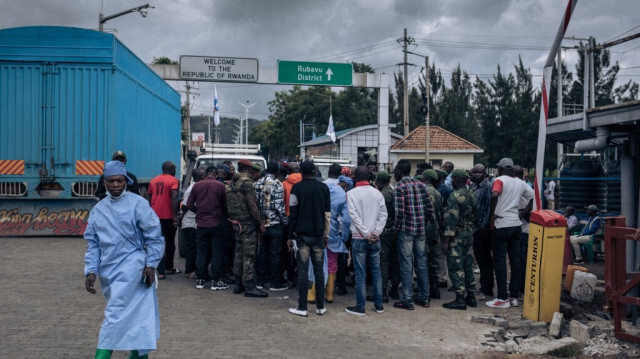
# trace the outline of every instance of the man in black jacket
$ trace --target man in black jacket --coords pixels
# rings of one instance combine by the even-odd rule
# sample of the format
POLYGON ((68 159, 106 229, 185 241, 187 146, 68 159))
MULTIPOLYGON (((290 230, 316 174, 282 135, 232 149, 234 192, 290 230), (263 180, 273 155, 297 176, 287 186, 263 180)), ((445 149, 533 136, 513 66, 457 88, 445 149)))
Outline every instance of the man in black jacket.
POLYGON ((331 211, 330 192, 327 186, 315 179, 315 165, 309 161, 305 161, 300 166, 302 181, 295 184, 292 188, 289 200, 290 215, 289 222, 289 236, 288 245, 292 249, 294 238, 297 249, 298 278, 297 283, 299 294, 298 304, 297 308, 290 308, 289 312, 295 315, 307 317, 308 271, 309 256, 311 256, 315 279, 318 284, 316 290, 316 314, 321 315, 325 313, 324 302, 324 275, 323 271, 324 255, 324 249, 327 243, 330 225, 331 211))
MULTIPOLYGON (((94 195, 100 200, 106 197, 106 189, 104 181, 104 177, 102 174, 98 181, 98 184, 94 195)), ((133 174, 127 171, 127 176, 133 180, 133 182, 131 185, 127 184, 126 192, 131 192, 140 195, 140 192, 137 179, 133 174)), ((126 155, 123 151, 118 150, 112 154, 112 160, 116 160, 121 162, 125 164, 125 166, 127 162, 126 155)))

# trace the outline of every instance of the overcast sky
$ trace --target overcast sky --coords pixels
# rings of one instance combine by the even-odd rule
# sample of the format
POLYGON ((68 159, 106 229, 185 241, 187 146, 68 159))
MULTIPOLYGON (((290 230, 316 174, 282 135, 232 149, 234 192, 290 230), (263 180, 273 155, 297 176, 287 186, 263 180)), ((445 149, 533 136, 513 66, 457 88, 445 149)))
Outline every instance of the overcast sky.
MULTIPOLYGON (((181 55, 191 55, 258 58, 261 68, 275 68, 278 59, 332 62, 365 62, 381 73, 387 73, 392 78, 403 58, 400 44, 396 41, 402 37, 404 27, 415 41, 410 51, 430 56, 447 80, 457 63, 471 74, 488 80, 499 64, 505 72, 511 71, 519 55, 536 76, 533 83, 539 85, 543 65, 566 6, 567 0, 323 0, 149 0, 154 9, 150 9, 146 18, 134 13, 106 22, 105 29, 116 32, 119 39, 145 62, 151 62, 154 57, 166 56, 177 61, 181 55)), ((39 25, 57 25, 96 29, 100 10, 107 16, 146 3, 137 0, 0 0, 0 28, 39 25)), ((580 0, 577 5, 566 35, 582 38, 593 36, 600 42, 640 32, 640 3, 636 0, 580 0)), ((237 101, 259 102, 251 110, 251 117, 265 119, 268 115, 267 102, 274 98, 274 92, 284 90, 286 86, 200 82, 195 85, 199 94, 194 100, 193 113, 211 113, 214 83, 217 87, 222 116, 237 117, 245 113, 237 101)), ((612 59, 621 63, 620 81, 640 80, 640 39, 612 48, 612 59)), ((567 50, 564 54, 573 70, 577 56, 575 51, 567 50)), ((409 69, 410 82, 416 83, 420 67, 409 69)), ((422 65, 424 59, 410 55, 409 62, 422 65)), ((171 82, 175 89, 184 90, 184 82, 171 82)), ((562 46, 572 46, 578 43, 566 39, 562 46)))

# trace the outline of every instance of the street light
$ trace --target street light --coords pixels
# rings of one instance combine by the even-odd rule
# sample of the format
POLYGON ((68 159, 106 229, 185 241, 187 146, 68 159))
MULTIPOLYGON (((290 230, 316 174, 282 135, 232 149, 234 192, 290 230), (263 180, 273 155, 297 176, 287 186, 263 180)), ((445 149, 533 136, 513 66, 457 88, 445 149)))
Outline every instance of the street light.
POLYGON ((147 4, 139 6, 111 15, 105 16, 101 13, 99 15, 99 31, 103 33, 103 26, 107 21, 121 16, 133 12, 139 12, 143 18, 147 16, 147 10, 145 9, 152 8, 156 8, 147 4))

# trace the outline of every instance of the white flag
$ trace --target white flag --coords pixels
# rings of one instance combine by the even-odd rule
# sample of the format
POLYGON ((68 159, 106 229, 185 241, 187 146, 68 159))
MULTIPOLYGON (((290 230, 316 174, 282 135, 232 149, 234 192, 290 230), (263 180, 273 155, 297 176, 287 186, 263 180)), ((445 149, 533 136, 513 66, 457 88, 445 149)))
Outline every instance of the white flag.
POLYGON ((332 115, 330 115, 328 128, 326 134, 327 135, 331 138, 332 142, 334 142, 335 144, 336 139, 335 132, 332 115))
POLYGON ((213 112, 214 119, 214 123, 216 126, 220 124, 219 110, 219 106, 217 94, 217 87, 218 86, 214 87, 214 114, 213 112))

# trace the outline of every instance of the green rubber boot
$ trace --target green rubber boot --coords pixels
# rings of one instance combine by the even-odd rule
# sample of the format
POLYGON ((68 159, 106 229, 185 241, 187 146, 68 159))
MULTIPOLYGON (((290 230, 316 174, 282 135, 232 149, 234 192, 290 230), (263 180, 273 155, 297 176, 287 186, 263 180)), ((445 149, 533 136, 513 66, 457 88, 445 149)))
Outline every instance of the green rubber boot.
POLYGON ((148 359, 148 354, 142 355, 144 356, 139 356, 137 350, 132 350, 129 355, 128 359, 148 359))
POLYGON ((113 350, 102 349, 98 349, 96 350, 95 359, 110 359, 112 355, 113 350))

